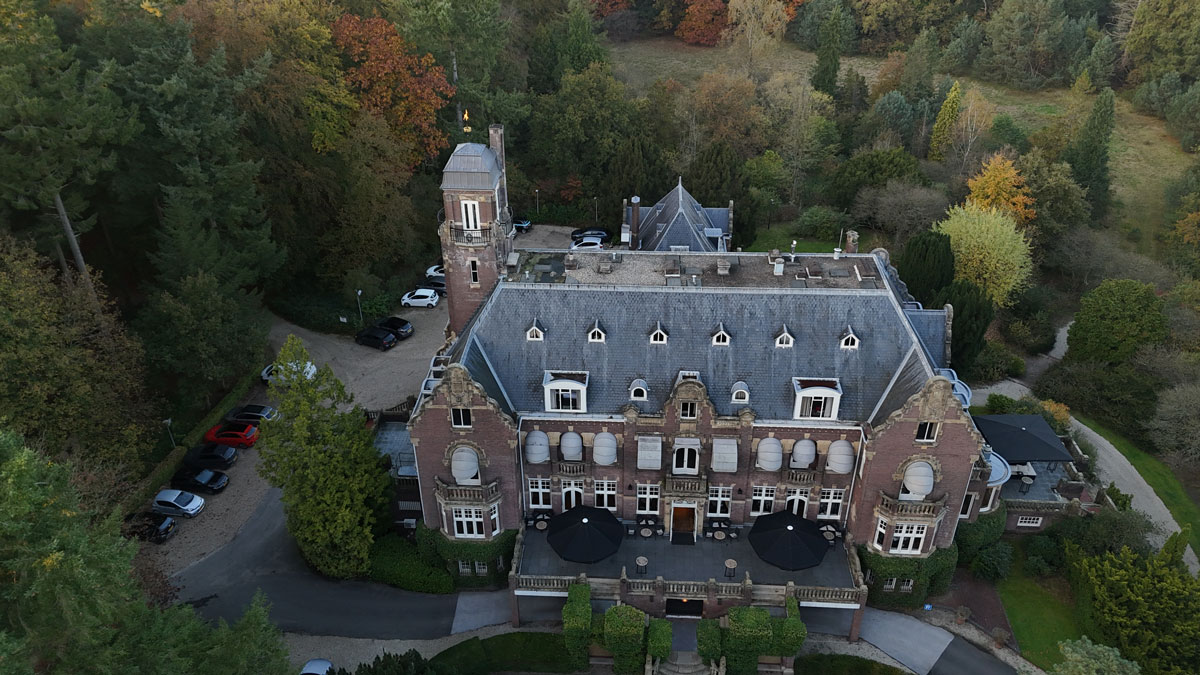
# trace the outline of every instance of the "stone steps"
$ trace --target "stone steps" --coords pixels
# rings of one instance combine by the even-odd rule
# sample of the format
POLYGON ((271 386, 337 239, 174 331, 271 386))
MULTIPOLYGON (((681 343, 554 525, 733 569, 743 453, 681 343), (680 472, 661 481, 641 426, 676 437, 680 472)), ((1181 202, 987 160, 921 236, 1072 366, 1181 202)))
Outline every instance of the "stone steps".
POLYGON ((659 664, 658 675, 708 675, 710 669, 702 661, 697 652, 689 652, 673 651, 668 659, 659 664))

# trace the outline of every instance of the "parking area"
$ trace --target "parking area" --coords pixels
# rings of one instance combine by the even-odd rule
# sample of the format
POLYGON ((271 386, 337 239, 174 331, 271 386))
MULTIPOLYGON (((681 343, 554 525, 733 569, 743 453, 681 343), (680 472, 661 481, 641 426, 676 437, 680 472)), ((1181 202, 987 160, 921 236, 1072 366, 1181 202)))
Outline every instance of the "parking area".
POLYGON ((566 226, 539 224, 534 224, 528 233, 517 236, 514 241, 515 248, 522 249, 533 249, 546 248, 565 249, 569 247, 571 242, 570 234, 574 228, 566 226))

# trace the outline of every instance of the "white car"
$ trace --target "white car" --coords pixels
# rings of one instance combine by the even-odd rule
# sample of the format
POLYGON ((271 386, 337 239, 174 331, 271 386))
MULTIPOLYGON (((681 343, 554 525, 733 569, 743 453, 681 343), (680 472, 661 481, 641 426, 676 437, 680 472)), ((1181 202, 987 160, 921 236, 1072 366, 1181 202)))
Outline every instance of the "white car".
POLYGON ((195 517, 202 511, 205 505, 205 500, 197 495, 188 492, 172 489, 161 490, 155 497, 151 507, 152 512, 173 516, 179 516, 189 518, 195 517))
POLYGON ((425 277, 445 277, 445 269, 443 265, 435 265, 428 268, 425 272, 425 277))
MULTIPOLYGON (((261 372, 260 377, 265 386, 277 381, 279 377, 276 373, 275 364, 268 364, 261 372)), ((306 380, 312 380, 315 376, 317 369, 314 363, 309 361, 304 368, 303 373, 306 380)))
POLYGON ((436 290, 427 288, 423 288, 409 292, 402 297, 402 306, 407 307, 437 307, 440 298, 436 290))
POLYGON ((605 247, 602 241, 599 237, 585 237, 572 243, 569 250, 601 250, 605 247))
POLYGON ((324 659, 310 659, 304 666, 300 675, 326 675, 331 672, 333 667, 331 661, 324 659))

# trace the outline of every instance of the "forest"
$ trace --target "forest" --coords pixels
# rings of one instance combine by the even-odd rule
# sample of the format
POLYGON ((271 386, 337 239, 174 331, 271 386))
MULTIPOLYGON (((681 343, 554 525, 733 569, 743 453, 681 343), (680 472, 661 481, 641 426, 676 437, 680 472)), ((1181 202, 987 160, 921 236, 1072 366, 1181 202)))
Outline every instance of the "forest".
MULTIPOLYGON (((849 227, 862 233, 864 250, 885 246, 919 302, 955 305, 954 366, 974 383, 1022 374, 1022 356, 1044 353, 1077 308, 1068 357, 1042 377, 1035 391, 1116 428, 1182 469, 1194 499, 1200 491, 1200 281, 1200 161, 1190 154, 1172 172, 1156 166, 1153 215, 1132 212, 1113 179, 1112 151, 1126 141, 1114 130, 1122 105, 1163 121, 1173 151, 1200 150, 1200 3, 1176 0, 0 0, 0 427, 0 461, 22 490, 4 493, 3 567, 22 571, 22 584, 106 584, 114 594, 78 611, 93 621, 82 640, 33 631, 26 619, 48 608, 15 601, 22 588, 8 588, 0 654, 30 652, 34 662, 70 669, 92 647, 126 651, 113 626, 197 621, 184 610, 146 612, 138 599, 151 582, 125 583, 131 554, 119 545, 113 521, 131 484, 141 482, 174 448, 166 418, 181 437, 270 360, 265 339, 274 316, 321 332, 347 332, 359 288, 365 315, 384 316, 436 258, 440 169, 457 142, 485 142, 488 124, 506 125, 509 193, 515 214, 538 223, 619 227, 621 199, 637 195, 654 202, 679 179, 701 203, 737 205, 736 247, 830 250, 849 227), (629 49, 652 39, 722 51, 721 66, 678 80, 667 67, 644 66, 636 86, 619 76, 629 49), (998 110, 996 90, 1053 93, 1060 105, 1038 126, 998 110), (74 566, 53 567, 51 540, 60 526, 76 541, 74 566), (69 576, 102 554, 111 581, 69 576), (63 500, 62 521, 36 519, 31 504, 63 500), (777 69, 790 53, 805 54, 812 68, 777 69), (11 543, 30 536, 47 546, 18 551, 11 543)), ((259 607, 231 630, 248 636, 272 630, 259 607)), ((170 657, 186 664, 203 641, 181 641, 170 657)), ((282 657, 272 652, 242 672, 269 672, 282 657)))

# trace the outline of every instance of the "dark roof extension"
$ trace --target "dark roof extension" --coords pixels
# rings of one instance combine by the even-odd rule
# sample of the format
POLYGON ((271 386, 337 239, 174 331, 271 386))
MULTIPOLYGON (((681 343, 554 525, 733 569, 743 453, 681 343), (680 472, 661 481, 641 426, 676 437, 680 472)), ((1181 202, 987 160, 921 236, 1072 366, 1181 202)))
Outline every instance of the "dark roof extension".
POLYGON ((1047 422, 1039 415, 1013 415, 985 415, 973 416, 976 427, 994 451, 1011 464, 1035 461, 1068 462, 1073 460, 1072 456, 1047 422))

